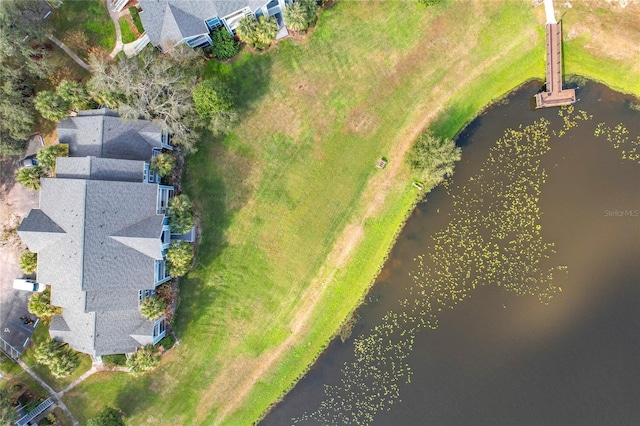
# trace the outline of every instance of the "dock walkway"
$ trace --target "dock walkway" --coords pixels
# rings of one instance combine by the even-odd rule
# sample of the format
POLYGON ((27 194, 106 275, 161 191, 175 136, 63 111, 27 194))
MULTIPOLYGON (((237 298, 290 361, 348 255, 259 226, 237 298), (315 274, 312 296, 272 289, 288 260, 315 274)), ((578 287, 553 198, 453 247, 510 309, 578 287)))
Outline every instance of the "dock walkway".
POLYGON ((562 29, 561 22, 556 23, 546 23, 546 59, 547 63, 546 68, 546 91, 536 95, 536 108, 540 108, 567 105, 574 103, 576 99, 575 89, 563 89, 562 85, 563 81, 562 76, 562 29))

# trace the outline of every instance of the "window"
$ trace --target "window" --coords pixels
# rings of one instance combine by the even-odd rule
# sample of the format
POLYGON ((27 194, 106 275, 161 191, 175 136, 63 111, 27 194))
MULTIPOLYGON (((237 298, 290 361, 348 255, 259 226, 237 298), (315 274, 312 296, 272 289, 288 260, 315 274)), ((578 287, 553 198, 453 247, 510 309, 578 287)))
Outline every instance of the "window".
POLYGON ((218 17, 214 17, 214 18, 207 20, 205 22, 209 30, 213 30, 217 28, 222 27, 223 25, 221 21, 218 17))

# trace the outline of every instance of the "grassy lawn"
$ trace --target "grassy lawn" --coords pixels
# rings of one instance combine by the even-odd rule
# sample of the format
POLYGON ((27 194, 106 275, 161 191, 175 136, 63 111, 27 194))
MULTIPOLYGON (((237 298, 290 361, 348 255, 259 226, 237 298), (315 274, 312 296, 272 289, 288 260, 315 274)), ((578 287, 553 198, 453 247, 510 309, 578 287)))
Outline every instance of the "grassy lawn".
POLYGON ((37 363, 34 358, 35 350, 34 346, 49 338, 48 327, 40 321, 32 337, 32 345, 24 351, 21 360, 27 364, 37 375, 56 391, 60 391, 91 368, 92 362, 90 356, 79 353, 80 365, 74 370, 72 374, 64 378, 58 379, 52 375, 47 367, 37 363))
MULTIPOLYGON (((402 154, 419 131, 430 125, 438 134, 451 137, 486 105, 529 78, 544 76, 544 11, 525 2, 453 2, 426 10, 411 2, 339 2, 322 13, 317 29, 301 43, 286 41, 262 55, 243 54, 229 64, 209 63, 202 75, 221 78, 232 87, 243 121, 224 139, 204 137, 197 154, 190 156, 184 184, 201 213, 202 240, 196 269, 181 283, 180 304, 175 329, 182 342, 166 356, 159 370, 137 379, 123 373, 103 373, 93 376, 65 396, 65 402, 82 423, 96 415, 105 404, 122 408, 131 424, 251 424, 299 378, 360 301, 385 258, 416 197, 402 154), (380 156, 390 160, 382 172, 374 167, 380 156)), ((610 83, 620 75, 599 70, 603 66, 622 65, 629 74, 617 86, 639 94, 637 61, 598 57, 600 50, 587 51, 587 44, 577 37, 564 56, 585 58, 579 69, 569 68, 610 83)), ((613 24, 601 31, 616 30, 613 24)))
POLYGON ((69 46, 79 56, 86 60, 87 54, 87 47, 91 46, 110 51, 114 48, 116 40, 115 28, 103 1, 99 0, 84 0, 82 1, 65 1, 61 7, 57 9, 49 19, 54 29, 53 34, 69 46))
POLYGON ((124 44, 132 42, 138 38, 134 32, 133 22, 131 20, 130 16, 126 16, 119 19, 119 24, 121 31, 122 37, 122 41, 124 44))

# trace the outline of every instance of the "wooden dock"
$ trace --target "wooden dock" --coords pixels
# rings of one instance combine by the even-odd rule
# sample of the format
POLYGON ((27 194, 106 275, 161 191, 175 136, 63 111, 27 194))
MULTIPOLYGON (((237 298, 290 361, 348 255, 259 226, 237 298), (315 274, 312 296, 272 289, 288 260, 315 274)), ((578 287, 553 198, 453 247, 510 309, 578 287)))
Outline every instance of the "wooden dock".
POLYGON ((561 22, 555 23, 546 23, 546 91, 536 94, 536 108, 552 107, 573 104, 576 100, 576 96, 575 89, 563 89, 562 85, 563 81, 562 76, 562 29, 561 22))

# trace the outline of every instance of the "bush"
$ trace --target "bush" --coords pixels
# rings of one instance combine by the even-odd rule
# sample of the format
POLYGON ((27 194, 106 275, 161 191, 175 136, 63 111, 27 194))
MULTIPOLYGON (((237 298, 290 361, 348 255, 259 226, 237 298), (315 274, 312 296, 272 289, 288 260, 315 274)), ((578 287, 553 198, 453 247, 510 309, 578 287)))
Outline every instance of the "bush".
POLYGON ((28 311, 33 314, 41 318, 47 318, 61 313, 61 308, 51 305, 50 298, 50 292, 47 288, 44 292, 36 292, 30 296, 28 303, 28 311))
POLYGON ((221 60, 226 60, 236 55, 239 50, 239 44, 229 33, 224 27, 222 27, 211 31, 211 37, 214 45, 211 48, 212 54, 221 60))
POLYGON ((102 360, 104 364, 111 365, 122 366, 126 365, 126 359, 127 361, 126 355, 122 354, 114 354, 110 355, 106 355, 102 356, 102 360))
POLYGON ((153 346, 149 345, 139 349, 135 354, 133 354, 127 359, 126 364, 130 371, 134 375, 139 375, 156 367, 159 363, 160 357, 157 353, 157 349, 153 346))
POLYGON ((177 242, 173 242, 169 248, 166 255, 167 265, 167 271, 171 277, 180 277, 184 275, 189 271, 194 255, 194 251, 192 245, 182 241, 177 242))
POLYGON ((121 412, 116 409, 109 406, 106 406, 99 414, 96 418, 91 419, 87 422, 87 426, 125 426, 122 416, 121 412))
POLYGON ((38 190, 40 187, 40 182, 41 178, 48 176, 47 175, 44 169, 40 166, 34 166, 32 167, 19 169, 16 173, 16 180, 23 185, 28 189, 33 190, 38 190))
POLYGON ((161 177, 167 177, 171 175, 173 170, 175 166, 175 159, 171 154, 163 152, 152 158, 150 168, 161 177))
POLYGON ((166 303, 159 297, 154 295, 143 300, 140 306, 140 310, 142 315, 146 318, 152 320, 159 318, 163 315, 166 309, 166 303))
POLYGON ((175 338, 171 335, 169 335, 160 340, 159 344, 163 347, 164 350, 168 350, 172 348, 175 344, 175 338))
POLYGON ((138 32, 141 34, 145 31, 141 21, 137 7, 133 6, 132 6, 128 8, 134 24, 138 32))
POLYGON ((457 147, 453 141, 438 138, 429 132, 423 132, 417 139, 407 156, 407 160, 412 170, 418 175, 418 179, 424 184, 426 190, 425 193, 439 184, 448 176, 452 175, 454 170, 455 162, 460 160, 461 156, 461 149, 457 147))
POLYGON ((189 231, 193 228, 195 222, 192 204, 189 198, 185 193, 172 198, 169 202, 168 206, 169 208, 169 223, 172 233, 183 234, 189 231))
POLYGON ((36 272, 37 268, 37 254, 29 251, 25 251, 19 258, 19 266, 25 274, 32 274, 36 272))

